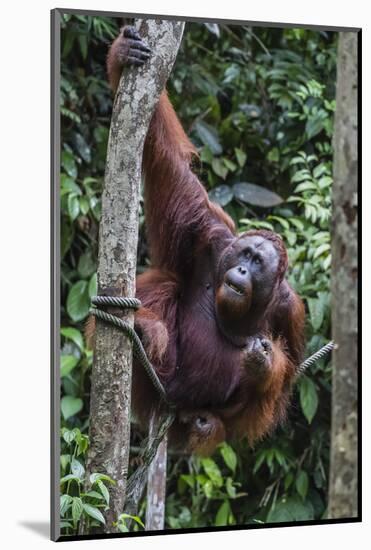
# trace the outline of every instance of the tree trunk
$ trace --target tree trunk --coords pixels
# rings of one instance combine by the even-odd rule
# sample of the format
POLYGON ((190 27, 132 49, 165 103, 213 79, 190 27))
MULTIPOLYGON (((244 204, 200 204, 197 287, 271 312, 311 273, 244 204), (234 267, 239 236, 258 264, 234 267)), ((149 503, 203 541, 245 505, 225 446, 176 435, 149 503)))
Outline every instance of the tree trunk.
MULTIPOLYGON (((163 530, 165 521, 166 482, 167 472, 167 435, 165 435, 158 447, 156 454, 150 465, 148 470, 147 493, 146 522, 146 531, 157 530, 163 530)), ((149 440, 152 441, 157 432, 159 419, 157 410, 154 410, 151 418, 149 430, 149 440)))
MULTIPOLYGON (((135 297, 135 285, 138 230, 138 213, 143 145, 153 111, 170 73, 181 41, 184 23, 159 20, 144 20, 136 23, 141 35, 153 51, 151 58, 143 67, 126 69, 125 76, 121 81, 114 102, 108 147, 104 189, 102 199, 102 215, 100 226, 98 269, 98 284, 99 294, 135 297)), ((130 430, 130 409, 132 346, 125 334, 118 329, 97 320, 96 338, 91 391, 90 416, 90 447, 87 464, 87 479, 92 472, 106 473, 115 480, 115 485, 110 487, 110 508, 105 513, 105 532, 116 532, 117 528, 113 525, 124 508, 129 452, 130 430)), ((133 326, 134 315, 131 310, 121 314, 124 320, 133 326)))
POLYGON ((358 496, 357 451, 358 437, 357 398, 358 394, 357 375, 357 337, 358 333, 357 320, 357 284, 358 272, 357 249, 357 105, 357 32, 346 32, 339 35, 334 148, 333 220, 332 241, 332 316, 333 336, 336 346, 333 355, 333 376, 331 454, 328 516, 332 518, 355 518, 358 514, 357 502, 358 496))

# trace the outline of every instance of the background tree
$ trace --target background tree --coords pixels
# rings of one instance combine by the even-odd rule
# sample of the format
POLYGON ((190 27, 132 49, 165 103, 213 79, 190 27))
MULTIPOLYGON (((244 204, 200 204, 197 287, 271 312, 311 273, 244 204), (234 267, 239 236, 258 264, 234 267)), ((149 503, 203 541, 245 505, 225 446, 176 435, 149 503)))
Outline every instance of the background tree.
POLYGON ((358 126, 357 100, 358 82, 357 33, 350 32, 339 35, 335 126, 334 141, 334 165, 332 247, 333 253, 332 279, 332 301, 333 337, 336 344, 333 360, 333 377, 330 484, 329 491, 329 516, 333 518, 344 518, 357 517, 358 511, 358 350, 357 292, 358 266, 357 247, 358 216, 357 212, 358 172, 357 136, 358 126))

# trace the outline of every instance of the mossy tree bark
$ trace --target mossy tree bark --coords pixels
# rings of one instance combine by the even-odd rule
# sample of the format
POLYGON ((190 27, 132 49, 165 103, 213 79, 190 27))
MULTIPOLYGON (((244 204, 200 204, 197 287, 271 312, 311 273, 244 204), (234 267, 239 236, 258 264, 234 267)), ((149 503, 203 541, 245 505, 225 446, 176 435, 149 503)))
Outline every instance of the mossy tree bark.
POLYGON ((357 285, 358 273, 357 250, 357 229, 358 225, 357 204, 357 86, 358 79, 357 68, 357 32, 346 32, 339 35, 336 105, 334 143, 333 223, 332 232, 332 314, 333 336, 336 346, 333 355, 333 383, 330 475, 328 516, 332 518, 357 518, 358 481, 357 468, 358 419, 357 414, 358 407, 357 400, 358 392, 357 377, 358 373, 357 358, 357 285))
MULTIPOLYGON (((108 147, 104 189, 102 199, 102 215, 100 226, 98 269, 98 294, 135 297, 135 287, 138 229, 138 213, 143 145, 153 111, 170 73, 182 38, 183 22, 156 20, 138 21, 136 25, 140 33, 153 52, 149 61, 143 67, 125 69, 116 96, 113 109, 108 147)), ((87 480, 92 472, 105 473, 115 480, 115 485, 109 487, 110 497, 109 510, 104 513, 106 523, 105 532, 116 532, 118 528, 114 524, 124 509, 130 438, 130 410, 132 347, 130 342, 123 332, 112 326, 97 320, 96 338, 92 378, 90 412, 90 446, 87 463, 87 480)), ((134 316, 132 310, 120 314, 124 320, 133 326, 134 316)))

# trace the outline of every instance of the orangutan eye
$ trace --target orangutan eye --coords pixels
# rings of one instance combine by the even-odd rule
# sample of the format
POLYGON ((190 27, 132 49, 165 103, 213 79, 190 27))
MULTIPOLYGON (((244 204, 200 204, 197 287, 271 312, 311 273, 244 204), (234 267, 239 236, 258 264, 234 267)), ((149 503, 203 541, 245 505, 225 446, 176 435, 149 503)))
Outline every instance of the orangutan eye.
POLYGON ((246 259, 250 259, 251 257, 251 252, 249 250, 245 250, 244 253, 246 259))
POLYGON ((259 257, 255 257, 254 259, 254 263, 257 265, 261 264, 262 263, 260 258, 259 257))

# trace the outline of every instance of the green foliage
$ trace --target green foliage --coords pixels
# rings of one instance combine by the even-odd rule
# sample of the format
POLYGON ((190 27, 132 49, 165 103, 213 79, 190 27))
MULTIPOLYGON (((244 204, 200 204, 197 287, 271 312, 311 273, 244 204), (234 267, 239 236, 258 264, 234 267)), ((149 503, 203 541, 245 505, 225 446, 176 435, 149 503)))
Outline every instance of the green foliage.
MULTIPOLYGON (((289 281, 305 301, 307 312, 307 355, 317 351, 330 337, 330 296, 329 292, 332 147, 336 45, 337 34, 299 29, 277 29, 192 23, 187 25, 181 49, 168 87, 172 101, 188 133, 198 148, 201 160, 196 168, 212 199, 222 205, 235 221, 240 232, 256 227, 271 229, 281 234, 288 249, 290 264, 289 281)), ((96 268, 98 225, 101 211, 101 195, 112 98, 106 81, 105 62, 108 44, 118 31, 120 21, 103 17, 65 16, 62 32, 61 126, 62 130, 61 172, 61 299, 62 454, 61 459, 61 508, 63 533, 77 533, 82 517, 91 527, 103 524, 102 510, 109 506, 108 478, 93 473, 91 491, 84 493, 85 470, 84 465, 88 443, 89 380, 92 357, 82 334, 90 303, 90 297, 96 293, 96 268)), ((322 359, 310 369, 297 385, 287 424, 250 450, 246 443, 222 444, 211 459, 169 455, 166 527, 175 528, 320 519, 326 510, 329 446, 331 374, 329 362, 322 359)), ((140 518, 122 514, 116 521, 121 532, 143 528, 140 518)), ((148 262, 144 233, 141 229, 138 254, 138 271, 142 271, 148 262)), ((142 436, 133 425, 133 441, 141 440, 142 436)))
POLYGON ((88 436, 84 434, 77 428, 70 430, 63 428, 61 432, 62 448, 61 460, 60 497, 61 529, 64 534, 78 534, 81 521, 85 522, 89 528, 98 527, 106 522, 101 510, 107 510, 109 506, 109 492, 107 488, 107 483, 114 484, 115 482, 107 475, 96 473, 91 474, 87 484, 84 463, 89 444, 88 436), (90 490, 85 491, 88 484, 90 490))

